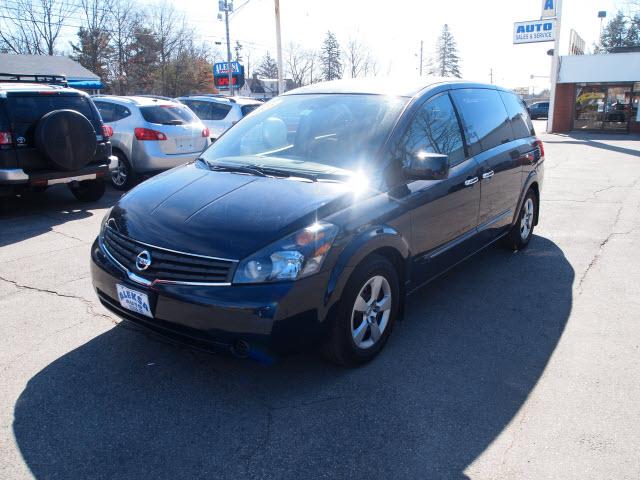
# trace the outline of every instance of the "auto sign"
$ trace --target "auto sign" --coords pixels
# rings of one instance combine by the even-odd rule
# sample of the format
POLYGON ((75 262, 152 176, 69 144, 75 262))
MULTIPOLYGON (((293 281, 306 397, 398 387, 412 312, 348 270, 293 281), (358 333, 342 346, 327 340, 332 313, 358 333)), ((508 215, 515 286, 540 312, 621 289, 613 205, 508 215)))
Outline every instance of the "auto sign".
POLYGON ((539 20, 520 22, 514 23, 514 28, 513 43, 516 44, 542 42, 555 41, 556 33, 556 19, 548 19, 546 20, 539 20))

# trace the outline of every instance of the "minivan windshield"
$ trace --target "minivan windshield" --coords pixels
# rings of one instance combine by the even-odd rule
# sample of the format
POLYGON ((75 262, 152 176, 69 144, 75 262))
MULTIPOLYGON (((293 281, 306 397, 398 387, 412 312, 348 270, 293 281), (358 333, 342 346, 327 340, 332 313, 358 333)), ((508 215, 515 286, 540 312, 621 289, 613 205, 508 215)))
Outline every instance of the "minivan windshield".
POLYGON ((409 98, 362 94, 304 94, 278 97, 264 104, 228 131, 222 137, 203 153, 202 158, 209 163, 257 165, 284 170, 342 174, 362 169, 375 160, 377 153, 384 142, 403 108, 408 103, 409 98))

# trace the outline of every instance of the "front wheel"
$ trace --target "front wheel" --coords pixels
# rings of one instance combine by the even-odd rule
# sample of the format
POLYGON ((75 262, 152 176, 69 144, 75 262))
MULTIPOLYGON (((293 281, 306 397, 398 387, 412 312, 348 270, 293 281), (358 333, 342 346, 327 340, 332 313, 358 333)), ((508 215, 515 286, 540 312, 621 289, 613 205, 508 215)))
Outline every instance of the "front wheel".
POLYGON ((534 191, 530 189, 527 193, 524 200, 517 220, 508 234, 504 238, 504 243, 507 248, 514 250, 522 250, 528 245, 533 234, 534 226, 534 220, 536 217, 538 209, 538 200, 534 191))
POLYGON ((96 179, 94 180, 88 180, 79 182, 76 184, 69 184, 69 188, 78 201, 85 202, 93 202, 99 200, 104 195, 106 187, 103 179, 96 179))
POLYGON ((353 366, 370 361, 380 352, 390 335, 399 310, 400 292, 398 275, 392 263, 383 256, 373 255, 358 266, 351 276, 345 289, 338 312, 324 346, 324 354, 331 361, 342 365, 353 366))

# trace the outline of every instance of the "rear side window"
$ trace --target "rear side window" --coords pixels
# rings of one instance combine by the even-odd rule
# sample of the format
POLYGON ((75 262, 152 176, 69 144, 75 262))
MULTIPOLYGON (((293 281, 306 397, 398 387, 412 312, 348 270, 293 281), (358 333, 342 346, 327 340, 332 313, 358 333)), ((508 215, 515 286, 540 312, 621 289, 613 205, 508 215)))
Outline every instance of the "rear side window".
POLYGON ((248 105, 243 105, 241 108, 242 116, 246 116, 260 106, 262 104, 250 104, 248 105))
POLYGON ((97 131, 100 131, 100 123, 91 104, 89 99, 83 96, 75 95, 39 95, 11 95, 7 97, 8 112, 11 120, 14 126, 14 133, 18 136, 26 136, 28 143, 35 129, 35 125, 42 116, 52 111, 62 109, 69 109, 77 111, 87 117, 97 131))
POLYGON ((197 122, 197 118, 186 107, 175 105, 155 105, 151 106, 140 107, 140 111, 143 117, 147 122, 151 123, 169 125, 178 125, 197 122))
POLYGON ((130 111, 125 107, 113 103, 100 101, 94 101, 95 104, 99 111, 104 122, 108 123, 117 121, 125 118, 130 115, 130 111))
POLYGON ((224 105, 206 101, 196 100, 181 100, 186 105, 202 120, 223 120, 231 109, 229 105, 224 105))
POLYGON ((517 139, 528 137, 534 134, 533 127, 524 103, 522 101, 517 95, 507 92, 500 92, 503 101, 510 119, 512 130, 515 137, 517 139))
POLYGON ((412 155, 419 155, 420 151, 449 155, 449 165, 454 166, 462 162, 465 158, 463 141, 458 121, 449 96, 445 93, 429 100, 419 109, 412 121, 401 143, 402 158, 407 158, 412 155))
POLYGON ((513 140, 513 136, 509 124, 507 112, 498 91, 491 89, 461 89, 452 91, 452 95, 463 121, 467 140, 472 155, 477 154, 513 140))

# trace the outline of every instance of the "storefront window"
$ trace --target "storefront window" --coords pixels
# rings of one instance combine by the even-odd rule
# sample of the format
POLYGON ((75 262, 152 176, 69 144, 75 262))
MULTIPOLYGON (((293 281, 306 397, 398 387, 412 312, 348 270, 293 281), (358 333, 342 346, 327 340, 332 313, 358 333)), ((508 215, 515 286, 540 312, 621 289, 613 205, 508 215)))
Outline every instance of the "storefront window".
POLYGON ((586 130, 597 129, 601 129, 603 125, 604 109, 605 104, 606 92, 604 88, 600 86, 586 86, 582 87, 577 87, 576 92, 575 118, 574 123, 574 129, 582 129, 586 130))
POLYGON ((574 124, 574 129, 591 130, 628 131, 631 122, 637 118, 638 92, 634 93, 632 84, 626 85, 594 85, 580 86, 576 88, 576 98, 574 124))

